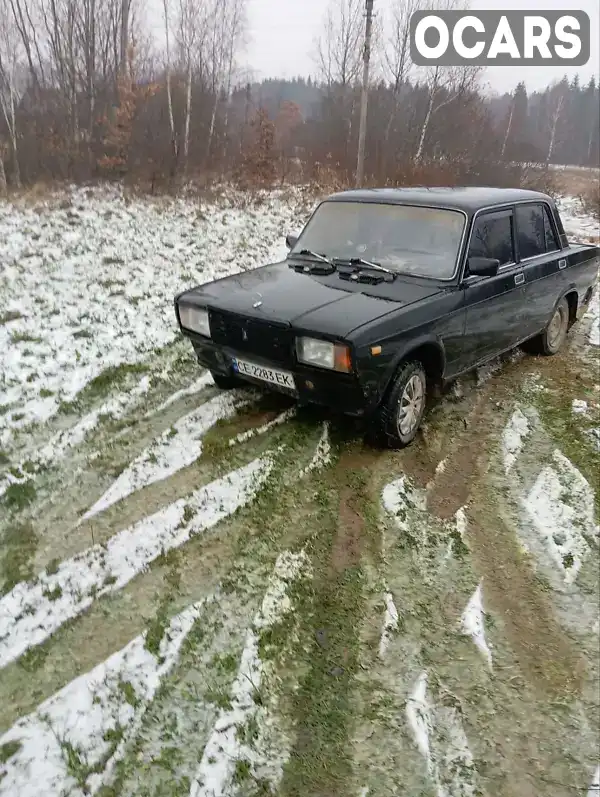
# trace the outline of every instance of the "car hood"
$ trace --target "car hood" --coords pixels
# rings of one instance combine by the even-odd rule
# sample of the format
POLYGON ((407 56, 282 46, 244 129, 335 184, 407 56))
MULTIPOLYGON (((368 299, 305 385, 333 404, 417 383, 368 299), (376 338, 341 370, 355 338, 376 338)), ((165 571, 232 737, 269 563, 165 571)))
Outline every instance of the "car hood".
POLYGON ((375 285, 351 283, 341 279, 337 273, 326 276, 296 272, 284 262, 229 276, 188 291, 178 296, 187 302, 235 313, 248 317, 289 324, 299 328, 342 337, 359 327, 386 314, 440 292, 440 284, 408 278, 398 277, 394 282, 375 285))

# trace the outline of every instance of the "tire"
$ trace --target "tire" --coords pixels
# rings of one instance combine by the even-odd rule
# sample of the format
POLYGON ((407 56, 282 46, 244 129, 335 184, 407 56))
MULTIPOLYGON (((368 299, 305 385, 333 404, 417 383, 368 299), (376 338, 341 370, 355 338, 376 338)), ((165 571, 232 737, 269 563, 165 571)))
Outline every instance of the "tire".
POLYGON ((239 386, 239 382, 234 377, 222 375, 212 371, 210 371, 216 386, 221 390, 230 390, 235 388, 239 386))
POLYGON ((401 365, 382 404, 377 412, 375 420, 379 439, 387 448, 396 449, 402 449, 409 445, 415 438, 420 427, 425 412, 427 397, 427 380, 425 371, 421 361, 409 361, 401 365))
POLYGON ((541 334, 528 343, 528 349, 540 354, 547 356, 552 356, 558 353, 564 344, 569 328, 569 320, 570 314, 568 301, 564 298, 559 301, 547 326, 541 334))

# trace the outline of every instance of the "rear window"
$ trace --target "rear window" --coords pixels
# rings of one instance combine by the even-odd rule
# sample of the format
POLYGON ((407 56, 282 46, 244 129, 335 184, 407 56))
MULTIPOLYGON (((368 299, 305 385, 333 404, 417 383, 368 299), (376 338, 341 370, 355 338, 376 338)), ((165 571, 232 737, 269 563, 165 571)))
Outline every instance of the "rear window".
POLYGON ((559 248, 547 207, 542 204, 517 205, 516 212, 518 231, 518 242, 520 259, 522 260, 555 251, 559 248))

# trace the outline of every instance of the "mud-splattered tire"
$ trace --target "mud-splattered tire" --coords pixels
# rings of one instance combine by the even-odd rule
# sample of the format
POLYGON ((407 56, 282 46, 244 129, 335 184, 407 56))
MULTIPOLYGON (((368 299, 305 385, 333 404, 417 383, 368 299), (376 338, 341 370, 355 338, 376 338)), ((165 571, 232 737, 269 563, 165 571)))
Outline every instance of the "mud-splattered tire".
POLYGON ((547 356, 552 356, 558 353, 562 347, 566 339, 569 327, 569 306, 567 301, 564 297, 557 305, 548 324, 542 333, 527 343, 527 350, 547 356))
POLYGON ((376 434, 379 441, 387 447, 393 449, 400 449, 409 445, 416 436, 422 421, 426 406, 427 392, 427 379, 423 365, 418 361, 409 361, 402 365, 394 378, 386 398, 379 409, 375 418, 376 434))
POLYGON ((211 372, 215 384, 219 389, 224 390, 230 390, 234 388, 239 386, 239 382, 234 377, 222 375, 215 372, 211 372))

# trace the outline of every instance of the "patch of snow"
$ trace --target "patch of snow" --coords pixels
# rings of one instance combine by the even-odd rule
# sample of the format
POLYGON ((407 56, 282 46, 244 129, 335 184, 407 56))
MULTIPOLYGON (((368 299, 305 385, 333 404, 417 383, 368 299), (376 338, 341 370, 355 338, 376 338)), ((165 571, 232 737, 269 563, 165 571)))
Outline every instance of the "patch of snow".
POLYGON ((131 391, 117 394, 97 408, 84 416, 71 428, 60 432, 50 439, 48 443, 36 452, 31 452, 27 459, 27 469, 23 462, 14 469, 17 473, 8 473, 0 483, 0 497, 5 493, 11 483, 24 483, 33 479, 36 473, 64 457, 67 452, 84 441, 88 434, 96 428, 103 417, 108 417, 115 419, 122 417, 132 404, 149 391, 150 387, 150 378, 145 375, 131 391))
POLYGON ((146 568, 160 555, 183 545, 194 535, 211 528, 253 499, 273 468, 273 458, 265 456, 171 504, 112 537, 105 546, 96 545, 59 565, 57 572, 50 574, 45 571, 34 582, 21 582, 0 599, 0 668, 21 656, 28 649, 43 642, 68 620, 86 610, 96 598, 121 589, 146 568))
POLYGON ((245 442, 255 436, 261 435, 267 432, 271 429, 283 424, 295 416, 297 412, 297 407, 292 407, 279 415, 271 421, 259 427, 253 428, 241 433, 229 441, 229 446, 233 446, 240 443, 245 442))
POLYGON ((198 602, 172 619, 161 641, 157 657, 145 648, 147 633, 140 635, 119 651, 87 673, 78 677, 43 703, 31 714, 19 720, 0 740, 0 746, 16 741, 20 746, 0 767, 0 797, 62 797, 66 794, 82 794, 82 783, 77 783, 69 769, 69 750, 76 754, 89 774, 85 777, 86 794, 94 794, 104 785, 108 784, 116 763, 123 755, 126 743, 134 736, 149 705, 165 677, 172 669, 177 661, 181 647, 199 615, 203 602, 198 602))
MULTIPOLYGON (((466 535, 468 524, 466 513, 464 507, 460 507, 455 514, 455 519, 456 529, 462 541, 466 544, 466 535)), ((443 560, 447 561, 451 556, 454 548, 455 540, 451 538, 448 543, 446 553, 443 560)))
POLYGON ((484 611, 482 593, 482 581, 477 588, 470 599, 461 617, 461 629, 463 634, 471 636, 475 644, 485 657, 490 669, 492 669, 492 657, 491 652, 485 637, 484 611))
POLYGON ((145 417, 151 417, 161 412, 182 398, 196 394, 206 388, 214 385, 214 380, 210 372, 206 371, 202 376, 189 386, 178 391, 171 395, 155 409, 147 413, 145 417))
POLYGON ((600 452, 600 427, 595 427, 587 430, 587 434, 595 445, 598 451, 600 452))
POLYGON ((397 630, 399 618, 397 609, 394 601, 393 596, 389 591, 384 596, 386 607, 379 648, 379 654, 380 658, 384 658, 386 652, 393 632, 397 630))
POLYGON ((232 417, 238 409, 249 404, 250 400, 228 393, 218 395, 177 421, 172 428, 164 432, 128 466, 107 491, 80 519, 80 523, 96 515, 140 489, 161 480, 166 479, 196 461, 201 455, 203 446, 202 439, 206 432, 220 420, 232 417))
POLYGON ((590 319, 591 323, 588 338, 589 344, 596 347, 600 347, 600 291, 596 289, 585 314, 584 318, 590 319))
POLYGON ((578 414, 584 414, 588 412, 588 403, 583 400, 579 400, 575 399, 572 403, 572 409, 573 413, 578 414))
POLYGON ((578 197, 570 196, 560 197, 557 203, 559 208, 564 227, 568 238, 571 243, 587 243, 592 239, 597 239, 600 235, 600 225, 597 219, 592 215, 584 212, 581 201, 578 197))
POLYGON ((585 537, 597 537, 599 529, 595 522, 594 491, 583 475, 560 451, 556 450, 553 455, 553 464, 543 469, 523 503, 538 533, 545 543, 555 563, 564 575, 565 583, 570 584, 574 582, 585 559, 589 552, 589 546, 585 537))
POLYGON ((508 474, 521 453, 524 439, 529 435, 531 430, 528 419, 518 407, 511 417, 503 432, 502 439, 502 447, 505 473, 508 474))
POLYGON ((595 772, 586 797, 600 797, 600 766, 599 764, 595 772))
POLYGON ((0 371, 3 381, 3 402, 12 408, 0 417, 0 441, 4 448, 14 431, 37 421, 42 423, 55 414, 61 401, 70 401, 93 379, 108 368, 141 361, 175 340, 179 334, 172 299, 179 291, 270 262, 285 251, 281 231, 301 224, 301 199, 276 191, 264 196, 261 205, 241 207, 225 200, 199 208, 197 198, 155 199, 125 197, 121 187, 75 188, 67 193, 77 212, 48 203, 33 207, 17 202, 0 202, 0 261, 2 265, 2 290, 0 294, 0 315, 16 310, 21 316, 0 327, 0 371), (52 391, 45 399, 40 391, 52 391))
POLYGON ((288 593, 290 583, 307 574, 309 561, 305 553, 295 554, 284 552, 278 557, 273 575, 259 611, 247 636, 237 677, 231 690, 231 707, 221 711, 207 744, 190 790, 190 797, 229 797, 236 792, 234 781, 236 763, 241 760, 247 760, 253 769, 274 786, 280 781, 288 751, 283 747, 274 761, 270 753, 262 754, 240 740, 240 729, 252 719, 260 720, 258 724, 259 728, 273 721, 268 711, 258 705, 255 699, 268 672, 268 663, 261 660, 259 654, 259 634, 280 622, 293 608, 288 593))
POLYGON ((437 797, 475 797, 478 791, 475 781, 476 771, 474 761, 462 723, 459 705, 450 705, 454 700, 449 694, 444 696, 444 705, 435 705, 428 697, 428 675, 425 670, 420 675, 411 694, 407 700, 406 715, 418 749, 425 760, 429 777, 437 797))
POLYGON ((446 469, 446 461, 445 459, 441 461, 440 461, 435 470, 435 475, 439 475, 444 473, 446 469))
POLYGON ((416 508, 422 511, 426 511, 426 497, 423 493, 419 493, 411 488, 405 476, 403 476, 398 479, 391 482, 385 486, 382 492, 382 499, 385 510, 394 517, 395 523, 399 530, 404 531, 408 530, 407 511, 412 508, 416 508))
POLYGON ((316 469, 324 467, 331 462, 331 447, 329 435, 329 422, 325 421, 323 425, 323 430, 314 455, 311 461, 300 473, 301 477, 316 469))
POLYGON ((455 515, 456 527, 459 535, 464 542, 468 526, 467 515, 466 517, 465 509, 462 507, 457 510, 455 515))

